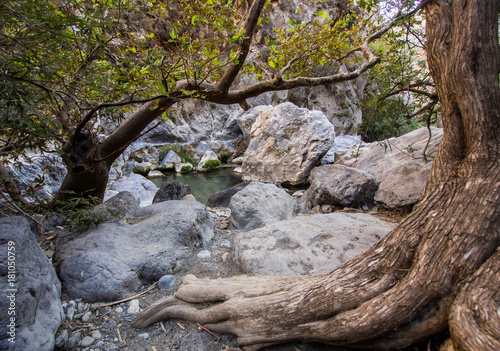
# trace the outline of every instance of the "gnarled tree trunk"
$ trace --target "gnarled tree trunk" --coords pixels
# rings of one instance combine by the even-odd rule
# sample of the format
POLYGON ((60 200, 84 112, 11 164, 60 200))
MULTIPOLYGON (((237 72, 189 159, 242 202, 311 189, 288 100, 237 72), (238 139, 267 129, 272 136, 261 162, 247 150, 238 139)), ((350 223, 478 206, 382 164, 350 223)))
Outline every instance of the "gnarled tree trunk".
POLYGON ((138 316, 134 323, 135 327, 144 327, 165 318, 181 318, 205 324, 208 328, 218 332, 235 334, 244 350, 257 350, 268 345, 293 341, 315 341, 338 345, 369 346, 382 348, 407 346, 446 329, 449 324, 454 348, 466 350, 500 350, 498 306, 500 260, 497 251, 500 241, 500 111, 498 22, 499 0, 430 0, 425 7, 426 12, 429 67, 436 83, 441 105, 445 134, 435 159, 422 200, 410 215, 377 245, 328 274, 291 278, 261 277, 239 277, 209 280, 186 276, 174 296, 160 300, 138 316), (209 307, 199 308, 196 304, 214 302, 209 307))

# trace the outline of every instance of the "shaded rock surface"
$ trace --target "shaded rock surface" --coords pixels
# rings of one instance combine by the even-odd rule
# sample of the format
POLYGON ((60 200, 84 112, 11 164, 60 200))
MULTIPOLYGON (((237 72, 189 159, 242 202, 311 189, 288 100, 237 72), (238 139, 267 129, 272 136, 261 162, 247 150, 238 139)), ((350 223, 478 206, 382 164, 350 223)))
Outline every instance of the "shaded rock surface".
POLYGON ((361 253, 376 243, 390 231, 394 228, 395 224, 384 221, 367 214, 337 212, 328 214, 300 215, 290 220, 280 221, 255 230, 239 233, 235 238, 234 244, 236 260, 242 270, 249 275, 267 275, 296 276, 305 274, 326 273, 331 271, 337 266, 361 253))
POLYGON ((52 351, 55 344, 55 334, 64 319, 60 300, 61 286, 53 267, 50 261, 40 247, 26 219, 21 217, 0 218, 0 254, 2 258, 0 262, 0 287, 2 294, 0 301, 0 350, 29 350, 52 351), (9 336, 11 317, 14 317, 15 331, 14 335, 9 336), (16 343, 10 343, 8 339, 13 336, 16 343), (8 262, 15 262, 9 266, 8 262), (15 314, 8 312, 13 310, 15 314))
POLYGON ((333 144, 335 136, 334 127, 322 112, 299 108, 291 103, 284 103, 260 113, 252 127, 250 143, 245 153, 242 168, 243 181, 257 181, 278 183, 301 184, 305 183, 312 168, 316 166, 333 144))
MULTIPOLYGON (((361 153, 356 164, 356 169, 373 174, 379 183, 379 188, 375 197, 375 201, 386 207, 391 209, 411 206, 417 203, 420 199, 429 175, 433 158, 429 157, 425 160, 422 154, 428 141, 429 135, 427 128, 421 128, 400 137, 388 139, 385 143, 372 143, 361 153)), ((434 156, 443 136, 443 130, 438 128, 432 128, 432 138, 426 151, 427 155, 434 156)))
POLYGON ((215 193, 208 199, 207 204, 208 207, 229 207, 231 198, 238 192, 244 189, 250 182, 243 182, 230 188, 223 190, 221 190, 215 193))
POLYGON ((257 182, 252 182, 243 189, 233 195, 230 201, 231 216, 230 220, 234 227, 238 229, 249 230, 257 228, 279 221, 290 219, 299 213, 300 209, 300 204, 290 195, 283 189, 273 184, 268 184, 257 182))
POLYGON ((83 298, 90 301, 111 301, 130 296, 137 292, 142 284, 154 281, 165 275, 180 270, 184 262, 192 256, 194 249, 210 241, 213 236, 213 223, 210 215, 205 206, 197 202, 189 201, 167 201, 138 209, 133 220, 102 224, 96 228, 92 229, 60 247, 56 252, 57 260, 60 260, 60 278, 68 294, 75 298, 83 298))
POLYGON ((169 150, 165 157, 162 159, 158 166, 158 169, 163 170, 168 170, 173 169, 175 168, 175 164, 183 162, 179 156, 175 151, 171 150, 169 150))
POLYGON ((312 170, 309 178, 310 186, 305 193, 303 198, 310 208, 315 206, 328 204, 345 207, 359 207, 373 202, 378 185, 374 176, 368 173, 352 168, 341 165, 323 165, 312 170))
POLYGON ((191 194, 191 190, 190 186, 179 182, 172 182, 164 185, 157 191, 155 195, 153 200, 153 204, 165 201, 174 200, 179 200, 183 199, 186 195, 191 194))
POLYGON ((137 174, 131 174, 131 175, 121 178, 112 183, 108 186, 106 195, 105 196, 105 200, 106 200, 120 192, 127 191, 131 193, 135 198, 139 199, 141 206, 146 206, 151 204, 153 199, 155 195, 158 190, 158 188, 153 182, 141 175, 137 174))
POLYGON ((97 205, 94 209, 94 211, 101 213, 107 221, 114 220, 118 218, 130 217, 140 206, 140 202, 131 192, 127 191, 123 191, 110 198, 102 204, 97 205))

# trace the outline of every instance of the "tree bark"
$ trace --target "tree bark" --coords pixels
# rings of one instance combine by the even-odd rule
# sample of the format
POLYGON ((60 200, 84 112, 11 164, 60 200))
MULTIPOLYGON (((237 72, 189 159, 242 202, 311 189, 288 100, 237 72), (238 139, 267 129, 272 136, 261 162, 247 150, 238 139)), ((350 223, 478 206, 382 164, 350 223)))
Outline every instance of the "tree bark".
POLYGON ((291 278, 259 277, 239 277, 209 280, 186 276, 174 296, 160 300, 138 316, 132 324, 136 327, 144 327, 165 318, 180 318, 204 324, 212 331, 235 334, 244 350, 258 350, 269 345, 293 341, 314 341, 337 345, 366 346, 383 348, 407 346, 445 330, 449 323, 455 348, 466 350, 497 350, 500 325, 497 313, 499 276, 497 250, 500 243, 500 111, 498 22, 499 0, 430 0, 425 5, 429 68, 436 84, 441 106, 445 134, 437 154, 421 201, 410 215, 374 247, 328 274, 291 278), (483 338, 487 341, 467 343, 464 339, 483 338), (485 301, 480 312, 477 308, 479 301, 485 301), (201 309, 197 304, 214 303, 201 309), (481 330, 487 323, 489 330, 481 330), (468 333, 463 332, 467 328, 473 329, 468 333))

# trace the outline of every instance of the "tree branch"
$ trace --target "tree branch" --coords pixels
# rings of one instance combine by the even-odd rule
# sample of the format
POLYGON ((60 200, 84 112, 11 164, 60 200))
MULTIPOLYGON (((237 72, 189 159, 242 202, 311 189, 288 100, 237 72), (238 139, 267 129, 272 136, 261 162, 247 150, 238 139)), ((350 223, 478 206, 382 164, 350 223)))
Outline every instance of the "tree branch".
POLYGON ((216 89, 224 93, 228 91, 240 71, 243 66, 249 51, 250 47, 257 24, 264 5, 266 1, 264 0, 255 0, 252 5, 249 15, 244 25, 243 39, 239 45, 239 53, 237 63, 229 66, 221 79, 216 85, 216 89))

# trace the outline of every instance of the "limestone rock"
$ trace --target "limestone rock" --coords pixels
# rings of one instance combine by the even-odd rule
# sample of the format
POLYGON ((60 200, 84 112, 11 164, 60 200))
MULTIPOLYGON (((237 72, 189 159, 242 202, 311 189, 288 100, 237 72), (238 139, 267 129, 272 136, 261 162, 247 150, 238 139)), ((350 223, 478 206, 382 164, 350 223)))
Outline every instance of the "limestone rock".
POLYGON ((341 165, 323 165, 312 170, 309 178, 310 186, 304 195, 306 203, 310 204, 311 208, 317 205, 333 205, 345 207, 359 207, 363 205, 372 203, 378 186, 378 184, 374 176, 368 173, 352 168, 341 165))
POLYGON ((191 190, 190 186, 179 182, 172 182, 164 185, 157 191, 155 195, 153 200, 153 204, 165 201, 174 200, 179 200, 183 199, 186 195, 191 194, 191 190))
POLYGON ((26 219, 22 217, 6 217, 0 219, 0 254, 2 258, 0 262, 0 289, 3 295, 0 299, 0 350, 31 350, 52 351, 55 345, 55 335, 64 319, 64 313, 60 302, 61 287, 60 283, 50 261, 40 247, 26 219), (10 330, 11 317, 15 317, 15 344, 11 344, 8 340, 12 335, 7 334, 10 330), (16 314, 8 313, 10 307, 16 314), (10 295, 15 293, 15 298, 11 300, 10 295), (15 271, 8 268, 15 267, 15 271), (7 265, 12 262, 16 265, 7 265))
POLYGON ((82 234, 75 239, 59 247, 55 255, 55 260, 60 260, 60 278, 68 294, 74 298, 82 298, 89 301, 114 301, 133 295, 145 284, 149 284, 167 274, 171 274, 180 267, 188 270, 189 264, 188 260, 196 246, 204 245, 213 238, 213 224, 211 216, 204 205, 197 202, 174 200, 159 203, 137 209, 134 219, 113 223, 105 223, 82 234))
POLYGON ((248 145, 250 143, 252 127, 257 118, 262 112, 272 109, 272 106, 268 105, 263 106, 257 106, 249 110, 244 113, 238 118, 237 123, 240 128, 243 135, 245 145, 248 145))
POLYGON ((119 192, 126 191, 130 192, 136 198, 140 200, 141 206, 146 206, 151 204, 156 192, 158 191, 158 187, 151 181, 143 176, 136 174, 131 174, 131 175, 121 178, 117 180, 108 186, 107 196, 105 196, 105 200, 109 199, 110 197, 115 195, 119 192))
POLYGON ((323 164, 330 164, 337 163, 338 155, 336 158, 336 154, 339 150, 343 150, 347 149, 357 151, 355 148, 366 143, 361 141, 361 136, 342 135, 340 136, 336 136, 334 143, 327 153, 320 162, 323 164))
POLYGON ((97 205, 94 209, 94 211, 101 213, 107 221, 113 220, 118 218, 129 217, 139 208, 140 204, 139 200, 133 196, 131 192, 127 191, 123 191, 110 198, 102 204, 97 205))
POLYGON ((290 219, 300 212, 300 204, 290 195, 283 189, 279 188, 273 184, 267 184, 254 181, 231 197, 230 204, 231 214, 230 221, 237 229, 250 230, 275 222, 290 219))
POLYGON ((213 151, 209 150, 210 151, 206 151, 202 157, 197 167, 197 170, 207 170, 208 166, 208 164, 206 163, 213 162, 217 162, 217 160, 220 164, 220 160, 219 160, 217 155, 213 151))
MULTIPOLYGON (((429 134, 427 128, 422 128, 397 138, 393 138, 381 143, 376 142, 371 144, 359 157, 356 168, 363 171, 373 174, 379 183, 379 189, 375 197, 375 201, 390 209, 406 207, 416 204, 420 199, 429 175, 433 157, 427 157, 427 163, 424 159, 422 153, 428 141, 429 134)), ((432 128, 432 137, 427 149, 426 154, 434 156, 443 136, 443 130, 438 128, 432 128)))
POLYGON ((175 165, 179 163, 182 163, 182 161, 178 154, 174 151, 173 150, 169 150, 169 151, 166 155, 161 161, 157 168, 162 171, 167 170, 171 170, 175 169, 175 165))
POLYGON ((234 244, 236 261, 242 270, 248 275, 264 275, 297 276, 306 274, 327 273, 333 270, 337 266, 361 253, 376 243, 396 226, 395 224, 383 221, 367 214, 335 212, 328 214, 300 215, 292 219, 270 224, 262 228, 240 233, 235 238, 234 244))
POLYGON ((251 135, 251 141, 245 153, 244 160, 242 167, 243 180, 250 181, 258 181, 278 183, 288 183, 293 185, 305 183, 311 169, 316 166, 333 144, 335 136, 334 128, 323 113, 318 111, 310 111, 297 107, 290 103, 279 104, 274 108, 261 113, 253 125, 251 135))
POLYGON ((223 190, 221 190, 215 193, 208 199, 207 204, 208 207, 229 207, 232 196, 246 187, 250 182, 243 182, 230 188, 223 190))
POLYGON ((192 164, 190 163, 180 163, 175 165, 175 171, 178 173, 189 173, 193 168, 192 164))

